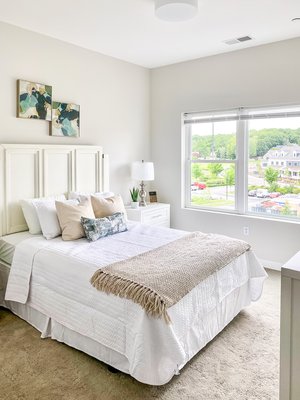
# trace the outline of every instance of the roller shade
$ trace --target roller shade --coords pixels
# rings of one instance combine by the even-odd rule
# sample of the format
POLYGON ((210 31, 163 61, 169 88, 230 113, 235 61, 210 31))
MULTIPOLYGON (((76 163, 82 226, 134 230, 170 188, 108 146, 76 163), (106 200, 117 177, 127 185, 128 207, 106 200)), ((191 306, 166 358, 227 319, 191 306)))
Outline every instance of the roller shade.
POLYGON ((262 119, 279 118, 300 117, 300 107, 291 107, 289 108, 280 108, 258 109, 254 109, 240 108, 235 110, 231 110, 227 112, 216 112, 194 113, 183 113, 184 124, 188 124, 211 123, 229 121, 247 120, 262 119))

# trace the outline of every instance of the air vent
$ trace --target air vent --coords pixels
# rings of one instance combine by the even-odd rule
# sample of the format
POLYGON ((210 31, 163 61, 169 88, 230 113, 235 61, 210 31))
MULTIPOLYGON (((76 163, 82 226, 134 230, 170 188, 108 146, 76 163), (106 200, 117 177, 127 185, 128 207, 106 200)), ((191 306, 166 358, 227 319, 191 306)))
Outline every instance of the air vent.
POLYGON ((232 39, 230 39, 223 42, 228 45, 232 45, 245 42, 251 40, 253 40, 253 38, 249 36, 245 36, 241 37, 232 39))
POLYGON ((232 40, 228 40, 224 41, 225 44, 230 45, 237 44, 240 42, 236 39, 230 39, 232 40))
POLYGON ((237 39, 239 42, 243 42, 248 41, 253 39, 249 36, 243 36, 245 37, 241 37, 237 39))

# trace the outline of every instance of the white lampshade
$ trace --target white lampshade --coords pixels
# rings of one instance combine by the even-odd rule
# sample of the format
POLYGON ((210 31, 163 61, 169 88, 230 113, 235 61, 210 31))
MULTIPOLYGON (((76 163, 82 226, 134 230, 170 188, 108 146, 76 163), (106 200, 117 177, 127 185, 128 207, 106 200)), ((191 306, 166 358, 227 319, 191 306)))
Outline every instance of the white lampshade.
POLYGON ((150 181, 154 180, 154 167, 153 162, 136 161, 132 163, 131 168, 131 175, 132 179, 136 180, 145 181, 150 181))
POLYGON ((158 18, 168 21, 182 21, 187 20, 193 17, 197 14, 198 8, 198 0, 155 0, 155 13, 158 18))

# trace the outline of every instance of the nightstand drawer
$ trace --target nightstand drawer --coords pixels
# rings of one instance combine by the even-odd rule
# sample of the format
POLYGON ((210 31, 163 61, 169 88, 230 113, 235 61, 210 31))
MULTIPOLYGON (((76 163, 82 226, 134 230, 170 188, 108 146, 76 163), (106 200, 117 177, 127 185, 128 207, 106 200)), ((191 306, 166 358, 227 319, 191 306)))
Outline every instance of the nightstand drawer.
POLYGON ((148 210, 142 214, 142 221, 140 222, 147 224, 158 224, 163 221, 168 220, 169 216, 169 209, 167 208, 159 208, 161 209, 149 210, 148 212, 148 210))

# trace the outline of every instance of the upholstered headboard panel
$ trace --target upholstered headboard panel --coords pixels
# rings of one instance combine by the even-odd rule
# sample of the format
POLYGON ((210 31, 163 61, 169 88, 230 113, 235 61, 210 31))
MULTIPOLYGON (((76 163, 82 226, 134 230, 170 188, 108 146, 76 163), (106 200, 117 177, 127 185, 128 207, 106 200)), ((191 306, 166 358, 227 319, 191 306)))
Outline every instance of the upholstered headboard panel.
POLYGON ((102 154, 102 147, 98 146, 73 145, 49 145, 1 144, 0 149, 0 236, 7 234, 26 230, 27 228, 19 202, 22 199, 55 195, 72 191, 109 191, 108 156, 102 154))

